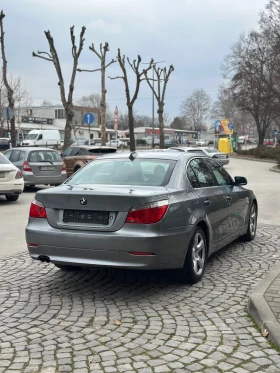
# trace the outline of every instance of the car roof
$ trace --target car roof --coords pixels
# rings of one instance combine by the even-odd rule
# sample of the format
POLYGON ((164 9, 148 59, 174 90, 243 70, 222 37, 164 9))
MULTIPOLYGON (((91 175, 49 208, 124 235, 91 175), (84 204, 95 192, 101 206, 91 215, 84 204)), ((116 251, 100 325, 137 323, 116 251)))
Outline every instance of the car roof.
POLYGON ((174 150, 178 150, 178 151, 190 153, 191 152, 197 153, 197 152, 201 151, 202 154, 203 152, 203 148, 199 147, 192 148, 190 147, 172 147, 169 149, 174 150))
POLYGON ((29 151, 52 151, 59 152, 55 149, 39 147, 14 147, 16 148, 6 149, 8 150, 12 150, 29 151))
POLYGON ((122 159, 129 158, 129 157, 132 153, 136 153, 137 154, 137 158, 144 159, 142 158, 151 159, 174 160, 179 160, 177 159, 184 157, 187 159, 189 159, 195 156, 197 156, 197 154, 193 153, 177 152, 173 152, 166 150, 160 149, 156 149, 158 150, 146 150, 131 152, 124 152, 109 154, 102 157, 102 159, 122 159))
POLYGON ((113 149, 113 147, 106 146, 92 145, 72 145, 69 147, 77 147, 85 149, 113 149))

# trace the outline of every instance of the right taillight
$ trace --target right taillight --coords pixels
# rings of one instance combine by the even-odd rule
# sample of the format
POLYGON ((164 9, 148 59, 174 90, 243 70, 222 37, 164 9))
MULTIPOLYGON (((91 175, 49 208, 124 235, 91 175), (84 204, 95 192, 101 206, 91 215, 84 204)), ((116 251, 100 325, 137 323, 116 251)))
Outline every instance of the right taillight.
POLYGON ((23 164, 23 170, 25 171, 32 172, 32 170, 28 162, 26 160, 23 164))
POLYGON ((66 166, 65 162, 63 162, 62 169, 62 171, 66 171, 66 166))
POLYGON ((40 202, 36 200, 32 200, 34 201, 31 203, 29 214, 29 217, 34 218, 41 218, 45 219, 47 218, 46 211, 44 205, 40 202))
POLYGON ((143 224, 153 224, 159 222, 164 216, 168 208, 168 200, 162 200, 164 201, 160 201, 147 204, 140 206, 135 207, 130 210, 127 216, 126 223, 143 224))

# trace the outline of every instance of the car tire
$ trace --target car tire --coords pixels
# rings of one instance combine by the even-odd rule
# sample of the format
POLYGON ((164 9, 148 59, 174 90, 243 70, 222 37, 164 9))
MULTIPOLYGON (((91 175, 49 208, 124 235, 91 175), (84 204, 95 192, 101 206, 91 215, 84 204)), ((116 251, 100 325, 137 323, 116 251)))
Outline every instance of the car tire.
POLYGON ((19 196, 19 195, 6 194, 5 196, 7 200, 8 201, 13 202, 18 200, 19 196))
POLYGON ((207 242, 204 231, 199 227, 197 227, 190 242, 187 252, 183 268, 178 270, 178 277, 181 282, 193 284, 198 282, 202 279, 205 269, 207 258, 207 242))
POLYGON ((246 234, 241 237, 243 241, 246 241, 248 242, 253 241, 256 235, 257 225, 257 221, 258 213, 257 206, 255 202, 253 202, 251 206, 249 214, 249 218, 247 230, 246 234))
POLYGON ((55 266, 60 269, 64 271, 75 271, 80 270, 83 268, 79 266, 64 265, 58 264, 56 264, 54 263, 55 266))

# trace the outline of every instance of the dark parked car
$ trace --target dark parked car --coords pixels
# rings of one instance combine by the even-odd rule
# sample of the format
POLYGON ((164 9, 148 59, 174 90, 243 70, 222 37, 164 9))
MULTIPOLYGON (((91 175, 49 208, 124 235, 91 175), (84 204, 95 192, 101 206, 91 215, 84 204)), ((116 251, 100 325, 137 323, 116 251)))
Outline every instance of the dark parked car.
POLYGON ((64 182, 67 178, 65 165, 61 157, 59 152, 53 149, 34 147, 22 147, 18 148, 13 148, 3 153, 16 167, 22 171, 25 187, 32 187, 37 184, 44 185, 52 185, 57 186, 64 182))
POLYGON ((9 138, 0 138, 0 152, 2 152, 6 150, 11 148, 11 139, 9 138))
POLYGON ((244 177, 232 178, 217 162, 207 157, 189 153, 165 151, 145 151, 137 153, 120 153, 99 158, 85 166, 58 188, 38 191, 31 205, 28 225, 26 229, 26 237, 29 253, 33 259, 54 263, 58 267, 64 269, 95 266, 137 269, 178 269, 179 276, 183 281, 196 282, 202 278, 207 258, 217 250, 241 236, 248 241, 255 239, 257 224, 257 201, 252 191, 248 190, 243 187, 247 182, 244 177))
POLYGON ((78 146, 74 145, 76 146, 71 146, 66 149, 61 155, 65 163, 66 167, 67 175, 70 176, 75 172, 82 167, 87 163, 105 154, 114 153, 118 150, 114 147, 87 145, 89 146, 78 146))

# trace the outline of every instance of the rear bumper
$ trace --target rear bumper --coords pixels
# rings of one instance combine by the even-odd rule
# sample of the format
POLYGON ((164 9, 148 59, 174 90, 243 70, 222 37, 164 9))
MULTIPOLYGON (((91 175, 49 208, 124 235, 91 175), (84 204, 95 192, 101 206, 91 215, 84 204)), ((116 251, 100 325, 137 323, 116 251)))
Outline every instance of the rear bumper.
POLYGON ((41 256, 47 256, 54 263, 84 266, 93 266, 134 269, 165 269, 182 268, 185 258, 188 246, 193 233, 194 226, 190 226, 170 229, 166 229, 164 233, 159 232, 155 233, 148 230, 144 231, 138 232, 131 226, 126 225, 120 230, 116 232, 109 232, 77 231, 52 228, 45 219, 30 219, 26 231, 26 239, 30 256, 34 259, 38 259, 41 256), (129 252, 149 252, 155 254, 150 256, 146 255, 134 255, 129 252))
POLYGON ((32 185, 41 184, 46 185, 50 184, 51 185, 62 184, 67 178, 67 177, 66 173, 60 175, 54 176, 46 176, 48 175, 41 176, 37 176, 32 173, 28 172, 23 172, 24 182, 25 185, 32 185))
POLYGON ((1 195, 10 194, 21 194, 23 190, 24 186, 23 182, 16 184, 15 183, 11 184, 8 184, 0 185, 0 193, 1 195))

